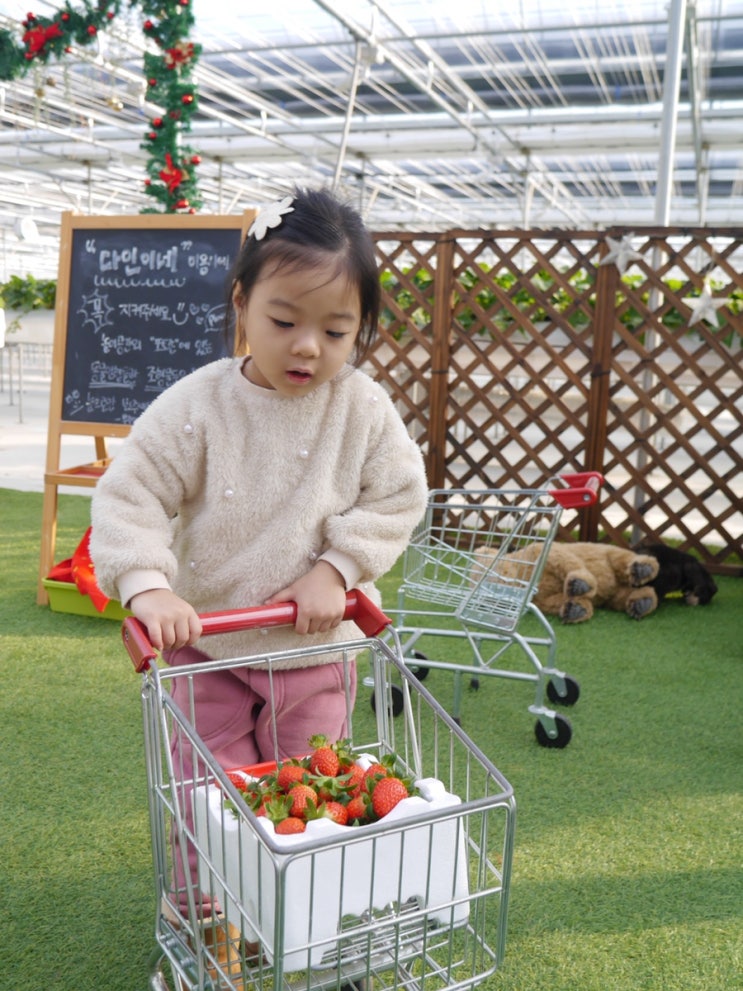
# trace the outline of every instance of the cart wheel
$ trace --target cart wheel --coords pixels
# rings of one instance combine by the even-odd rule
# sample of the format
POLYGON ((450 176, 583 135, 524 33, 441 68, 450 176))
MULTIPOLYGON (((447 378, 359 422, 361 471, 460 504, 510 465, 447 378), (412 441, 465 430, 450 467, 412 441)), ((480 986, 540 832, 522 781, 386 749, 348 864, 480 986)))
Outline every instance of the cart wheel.
POLYGON ((428 656, 418 651, 413 651, 409 658, 405 658, 406 667, 411 671, 419 681, 423 681, 429 674, 430 668, 425 665, 414 663, 420 660, 424 661, 428 660, 428 656))
MULTIPOLYGON (((390 685, 388 688, 388 695, 390 708, 390 712, 393 717, 400 715, 404 707, 404 698, 402 690, 398 685, 390 685)), ((371 709, 376 713, 376 699, 374 691, 370 698, 371 709)))
POLYGON ((550 748, 562 749, 566 747, 570 741, 572 734, 572 726, 567 718, 559 714, 555 714, 552 718, 554 722, 555 735, 551 736, 541 721, 537 721, 535 725, 535 732, 538 743, 543 747, 550 748))
POLYGON ((480 682, 478 677, 472 677, 469 682, 469 686, 471 690, 479 690, 480 682))
POLYGON ((578 700, 580 696, 580 687, 577 681, 567 676, 562 679, 564 684, 564 694, 560 694, 557 685, 553 680, 549 680, 546 687, 547 697, 552 703, 570 706, 574 705, 578 700))

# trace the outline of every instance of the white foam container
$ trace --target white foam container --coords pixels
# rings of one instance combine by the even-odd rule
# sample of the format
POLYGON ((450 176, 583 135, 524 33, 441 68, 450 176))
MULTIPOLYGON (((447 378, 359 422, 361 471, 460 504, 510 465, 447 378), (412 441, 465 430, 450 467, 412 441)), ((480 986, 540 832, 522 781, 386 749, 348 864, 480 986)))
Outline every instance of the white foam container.
POLYGON ((324 954, 335 946, 342 917, 368 918, 370 906, 380 913, 414 899, 426 913, 426 924, 453 927, 463 924, 469 915, 467 856, 462 815, 406 826, 408 819, 461 806, 460 798, 447 792, 442 782, 433 778, 415 781, 419 794, 402 801, 382 820, 388 831, 369 837, 370 826, 342 826, 328 819, 312 820, 301 835, 277 836, 269 819, 259 817, 257 830, 249 820, 224 809, 224 793, 215 785, 194 788, 194 825, 202 875, 202 888, 208 882, 210 893, 217 896, 226 915, 240 927, 239 903, 253 932, 247 938, 260 939, 267 957, 272 961, 277 947, 282 951, 285 972, 321 966, 324 954), (318 849, 313 842, 333 841, 333 845, 318 849), (271 843, 272 849, 261 841, 258 831, 271 843), (281 898, 282 874, 285 894, 281 898))

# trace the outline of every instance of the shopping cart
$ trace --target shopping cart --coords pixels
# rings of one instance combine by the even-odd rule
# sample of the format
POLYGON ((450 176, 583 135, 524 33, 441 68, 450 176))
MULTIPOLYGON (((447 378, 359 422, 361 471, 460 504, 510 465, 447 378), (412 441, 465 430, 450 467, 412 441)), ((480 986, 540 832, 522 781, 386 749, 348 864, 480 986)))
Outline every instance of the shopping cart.
MULTIPOLYGON (((495 972, 503 958, 516 806, 509 783, 405 666, 392 632, 392 647, 378 636, 390 622, 360 591, 347 595, 346 618, 354 620, 365 636, 357 641, 171 668, 162 665, 141 624, 131 617, 123 625, 123 639, 142 681, 143 714, 157 908, 150 986, 155 991, 177 988, 309 991, 365 986, 376 991, 437 991, 473 988, 495 972), (193 708, 202 674, 267 663, 271 685, 274 665, 283 660, 319 661, 330 656, 341 661, 345 677, 349 734, 355 750, 374 762, 394 753, 403 769, 419 783, 420 795, 405 801, 381 821, 363 826, 340 826, 325 819, 310 823, 300 836, 277 836, 265 818, 254 815, 233 782, 234 772, 219 766, 196 730, 193 708), (240 932, 241 946, 252 948, 235 967, 218 962, 201 909, 203 896, 218 902, 226 920, 240 932), (385 699, 393 685, 404 696, 403 719, 392 718, 390 704, 353 707, 349 688, 352 666, 369 664, 377 699, 385 699), (173 890, 174 865, 186 862, 189 848, 198 863, 198 883, 173 890), (185 779, 172 755, 176 737, 182 754, 187 747, 194 772, 185 779), (187 689, 188 703, 178 706, 173 697, 177 684, 187 689)), ((294 623, 297 606, 291 603, 202 616, 205 635, 294 623)))
MULTIPOLYGON (((594 503, 604 479, 597 471, 560 475, 541 489, 432 490, 427 510, 404 555, 403 576, 396 609, 388 609, 407 664, 420 680, 436 667, 454 672, 454 697, 451 713, 456 722, 461 722, 462 677, 469 674, 471 687, 478 687, 481 674, 535 683, 535 697, 528 711, 537 717, 535 731, 538 742, 545 747, 564 748, 573 736, 570 720, 547 706, 545 701, 572 706, 579 698, 579 684, 556 666, 556 633, 551 625, 532 600, 564 508, 579 509, 594 503), (431 659, 430 653, 437 650, 437 640, 462 637, 468 644, 467 659, 431 659), (526 655, 528 670, 513 662, 526 655), (523 618, 530 629, 519 631, 523 618)), ((402 699, 392 691, 393 712, 401 710, 402 699)), ((376 707, 376 695, 372 692, 372 706, 376 707)))

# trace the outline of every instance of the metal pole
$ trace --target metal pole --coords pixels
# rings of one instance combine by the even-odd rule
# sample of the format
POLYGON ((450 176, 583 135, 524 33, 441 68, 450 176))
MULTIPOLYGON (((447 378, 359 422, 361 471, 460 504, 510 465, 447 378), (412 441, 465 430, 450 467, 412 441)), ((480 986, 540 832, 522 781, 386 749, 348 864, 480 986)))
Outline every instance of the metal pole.
POLYGON ((671 194, 676 137, 681 67, 684 44, 684 32, 686 20, 686 0, 671 0, 669 18, 669 30, 664 77, 664 87, 658 181, 655 204, 655 223, 662 226, 669 226, 671 194))
MULTIPOLYGON (((664 227, 669 226, 677 125, 681 68, 684 45, 687 0, 671 0, 669 15, 669 30, 666 54, 660 149, 654 217, 656 225, 664 227)), ((646 475, 647 449, 645 444, 638 447, 636 466, 638 477, 646 475)), ((649 293, 648 307, 651 312, 656 313, 661 303, 659 291, 654 286, 649 293)), ((644 405, 639 416, 639 431, 644 435, 650 427, 650 414, 644 405)), ((664 262, 665 254, 656 245, 651 256, 651 264, 654 271, 658 270, 664 262)), ((654 383, 654 375, 647 369, 642 376, 642 387, 645 394, 649 393, 654 383)), ((646 350, 653 350, 656 342, 656 333, 653 327, 647 327, 645 337, 646 350)), ((635 508, 639 510, 645 500, 645 495, 641 487, 636 486, 634 500, 635 508)), ((640 538, 639 526, 635 525, 632 530, 632 544, 636 543, 640 538)))
POLYGON ((357 40, 355 52, 355 60, 347 106, 343 132, 341 138, 332 186, 332 190, 337 190, 344 160, 348 138, 350 131, 361 69, 363 56, 363 44, 357 40))

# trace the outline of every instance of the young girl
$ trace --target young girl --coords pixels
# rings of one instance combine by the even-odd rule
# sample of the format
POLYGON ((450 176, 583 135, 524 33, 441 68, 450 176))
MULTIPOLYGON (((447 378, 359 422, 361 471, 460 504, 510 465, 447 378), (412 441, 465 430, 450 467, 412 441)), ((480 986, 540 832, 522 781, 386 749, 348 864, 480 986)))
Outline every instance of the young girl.
MULTIPOLYGON (((395 564, 425 508, 427 493, 422 457, 385 391, 358 369, 376 334, 380 293, 373 243, 358 214, 324 191, 299 191, 257 216, 233 271, 234 355, 198 369, 165 391, 135 423, 129 437, 96 488, 92 505, 91 552, 100 588, 129 607, 171 665, 216 658, 268 653, 316 642, 330 643, 359 637, 354 624, 342 622, 346 590, 358 585, 374 597, 373 582, 395 564), (291 600, 298 604, 295 627, 200 638, 199 613, 291 600)), ((266 671, 250 668, 203 676, 198 689, 196 724, 201 737, 224 768, 274 758, 266 671)), ((305 753, 309 735, 321 732, 333 740, 345 735, 344 672, 324 655, 275 672, 273 705, 281 758, 305 753)), ((189 775, 189 754, 180 754, 178 767, 189 775)))

